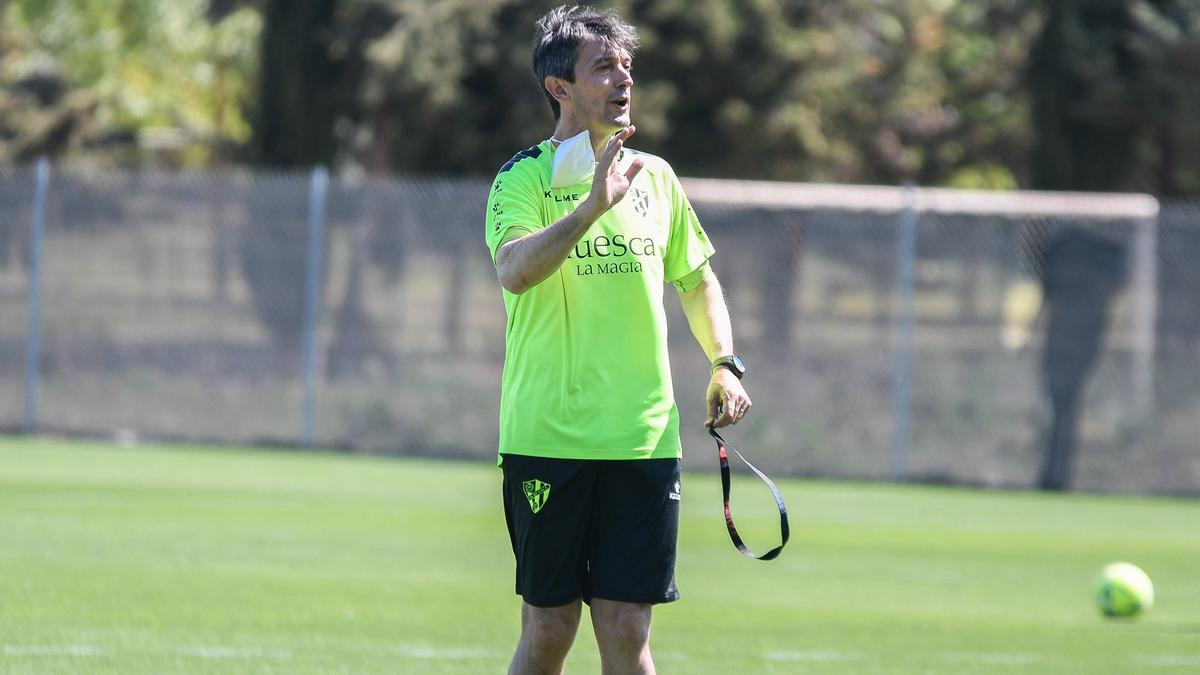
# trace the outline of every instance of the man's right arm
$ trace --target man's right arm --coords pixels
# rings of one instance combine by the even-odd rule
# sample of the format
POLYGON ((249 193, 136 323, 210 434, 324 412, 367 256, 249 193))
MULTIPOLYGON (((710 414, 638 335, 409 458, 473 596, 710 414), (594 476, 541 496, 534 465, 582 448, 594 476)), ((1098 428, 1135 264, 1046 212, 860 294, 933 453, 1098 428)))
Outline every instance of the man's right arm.
POLYGON ((506 242, 497 249, 495 259, 498 279, 504 288, 514 294, 521 294, 543 281, 557 270, 594 222, 623 198, 634 178, 644 165, 641 159, 635 159, 623 174, 616 170, 614 161, 625 141, 636 130, 631 126, 618 132, 610 141, 597 167, 590 195, 572 212, 548 227, 506 242))
POLYGON ((571 251, 599 216, 585 201, 572 212, 550 226, 537 232, 530 233, 502 244, 496 251, 496 263, 497 275, 502 286, 512 294, 521 294, 543 281, 562 265, 571 251))

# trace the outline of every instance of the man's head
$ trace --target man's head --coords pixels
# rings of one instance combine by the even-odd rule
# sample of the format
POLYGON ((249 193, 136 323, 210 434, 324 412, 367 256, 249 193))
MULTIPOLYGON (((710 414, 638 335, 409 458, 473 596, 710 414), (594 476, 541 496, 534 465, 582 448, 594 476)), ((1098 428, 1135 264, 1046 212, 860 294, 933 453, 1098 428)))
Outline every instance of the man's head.
POLYGON ((564 5, 550 11, 538 21, 533 47, 533 70, 553 110, 556 120, 560 118, 565 105, 581 127, 615 129, 629 125, 632 56, 638 45, 637 29, 623 21, 615 11, 604 11, 586 7, 564 5))

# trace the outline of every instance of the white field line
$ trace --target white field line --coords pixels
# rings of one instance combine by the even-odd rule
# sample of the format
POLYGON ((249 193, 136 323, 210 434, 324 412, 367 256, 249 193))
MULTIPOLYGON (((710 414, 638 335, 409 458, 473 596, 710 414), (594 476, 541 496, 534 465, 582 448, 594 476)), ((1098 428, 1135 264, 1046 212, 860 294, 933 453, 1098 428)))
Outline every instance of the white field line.
POLYGON ((961 663, 992 665, 1027 665, 1039 662, 1041 658, 1036 655, 1017 653, 989 652, 948 652, 940 655, 943 660, 961 663))
POLYGON ((83 645, 4 645, 2 651, 5 656, 103 656, 103 651, 95 647, 83 645))
POLYGON ((824 650, 825 651, 775 651, 766 653, 763 658, 769 661, 821 662, 840 662, 861 661, 866 657, 859 652, 844 652, 824 650))
POLYGON ((272 658, 279 659, 286 659, 292 657, 289 651, 256 647, 205 646, 181 650, 184 655, 206 658, 239 659, 272 658))
POLYGON ((494 650, 482 648, 446 648, 423 645, 401 645, 395 648, 394 653, 400 656, 418 659, 446 659, 495 658, 507 656, 507 652, 501 652, 494 650))
POLYGON ((1162 655, 1135 659, 1135 663, 1148 666, 1163 666, 1167 667, 1184 666, 1200 666, 1200 656, 1172 655, 1162 655))

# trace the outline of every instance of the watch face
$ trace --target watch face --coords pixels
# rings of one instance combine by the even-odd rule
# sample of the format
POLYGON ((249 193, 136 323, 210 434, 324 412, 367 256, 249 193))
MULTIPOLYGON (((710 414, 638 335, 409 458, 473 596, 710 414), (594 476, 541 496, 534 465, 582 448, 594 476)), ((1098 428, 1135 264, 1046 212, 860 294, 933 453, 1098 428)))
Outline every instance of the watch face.
POLYGON ((746 371, 743 361, 736 355, 728 355, 720 358, 714 361, 713 368, 725 367, 735 375, 739 380, 743 377, 746 371))

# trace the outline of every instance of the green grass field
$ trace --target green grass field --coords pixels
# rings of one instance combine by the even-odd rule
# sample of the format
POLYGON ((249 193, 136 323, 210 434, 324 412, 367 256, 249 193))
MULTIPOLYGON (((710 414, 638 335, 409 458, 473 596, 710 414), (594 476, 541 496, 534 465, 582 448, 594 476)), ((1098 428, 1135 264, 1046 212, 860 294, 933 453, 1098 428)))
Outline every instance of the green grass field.
MULTIPOLYGON (((512 562, 499 505, 499 472, 496 466, 270 451, 144 446, 124 450, 106 444, 0 439, 0 673, 503 673, 516 638, 518 601, 512 593, 512 562)), ((661 673, 941 674, 946 673, 1200 673, 1200 502, 1096 496, 1066 496, 806 481, 781 481, 792 515, 793 542, 778 561, 763 563, 742 559, 728 542, 720 511, 719 480, 711 473, 685 475, 679 577, 683 600, 656 610, 653 644, 661 673), (1121 558, 1140 564, 1156 582, 1158 605, 1138 621, 1104 621, 1091 604, 1094 576, 1103 564, 1121 558)), ((735 516, 751 546, 767 547, 775 525, 771 498, 751 476, 735 478, 735 516)), ((566 672, 598 673, 598 657, 586 618, 566 672)))

